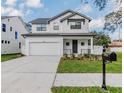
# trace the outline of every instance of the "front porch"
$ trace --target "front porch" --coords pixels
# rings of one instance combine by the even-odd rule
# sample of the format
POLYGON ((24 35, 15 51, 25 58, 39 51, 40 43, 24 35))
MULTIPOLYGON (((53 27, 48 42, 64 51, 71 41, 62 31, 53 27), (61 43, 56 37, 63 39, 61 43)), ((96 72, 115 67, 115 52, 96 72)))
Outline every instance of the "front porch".
POLYGON ((63 54, 71 55, 72 54, 78 55, 79 54, 83 54, 81 55, 86 54, 92 54, 93 52, 93 37, 67 37, 63 39, 63 54))

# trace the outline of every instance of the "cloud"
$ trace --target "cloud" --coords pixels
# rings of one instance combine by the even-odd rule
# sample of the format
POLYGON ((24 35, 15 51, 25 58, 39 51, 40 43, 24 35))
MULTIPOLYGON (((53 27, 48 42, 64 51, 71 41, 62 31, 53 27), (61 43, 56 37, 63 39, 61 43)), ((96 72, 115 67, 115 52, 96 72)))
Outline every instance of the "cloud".
POLYGON ((99 19, 95 19, 91 21, 89 25, 90 29, 103 28, 104 26, 105 21, 104 18, 97 18, 99 19))
POLYGON ((7 0, 6 3, 8 5, 14 5, 16 2, 16 0, 7 0))
POLYGON ((5 7, 7 8, 3 7, 2 8, 1 7, 2 11, 3 16, 4 14, 10 16, 23 16, 23 12, 20 10, 16 9, 12 7, 5 7))
POLYGON ((26 0, 26 4, 28 7, 37 8, 43 7, 43 3, 39 0, 26 0))
POLYGON ((82 13, 88 13, 92 11, 92 6, 91 8, 90 4, 82 4, 78 6, 75 10, 82 13))

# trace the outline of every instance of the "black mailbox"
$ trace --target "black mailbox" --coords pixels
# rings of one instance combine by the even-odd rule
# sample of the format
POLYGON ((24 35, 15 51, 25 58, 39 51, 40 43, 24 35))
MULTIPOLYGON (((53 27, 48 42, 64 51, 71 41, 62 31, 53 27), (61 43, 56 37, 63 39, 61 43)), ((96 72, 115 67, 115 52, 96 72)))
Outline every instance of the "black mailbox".
POLYGON ((117 56, 115 52, 112 52, 109 56, 109 60, 112 61, 117 61, 117 56))

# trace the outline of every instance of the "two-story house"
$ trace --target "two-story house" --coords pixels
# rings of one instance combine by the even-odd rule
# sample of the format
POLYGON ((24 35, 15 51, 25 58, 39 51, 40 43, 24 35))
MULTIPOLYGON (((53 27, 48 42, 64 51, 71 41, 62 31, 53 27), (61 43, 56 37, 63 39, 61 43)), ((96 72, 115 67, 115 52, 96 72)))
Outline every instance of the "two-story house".
POLYGON ((28 33, 28 29, 26 25, 21 18, 22 17, 16 16, 1 16, 1 54, 6 54, 19 53, 21 52, 21 48, 24 44, 24 42, 25 44, 24 39, 21 35, 22 34, 28 33))
POLYGON ((90 18, 82 14, 72 10, 67 10, 51 18, 38 18, 32 21, 31 20, 32 26, 32 33, 27 34, 23 34, 23 35, 25 39, 25 55, 60 55, 62 56, 64 54, 77 54, 92 53, 93 51, 93 35, 89 30, 89 23, 91 20, 90 18))

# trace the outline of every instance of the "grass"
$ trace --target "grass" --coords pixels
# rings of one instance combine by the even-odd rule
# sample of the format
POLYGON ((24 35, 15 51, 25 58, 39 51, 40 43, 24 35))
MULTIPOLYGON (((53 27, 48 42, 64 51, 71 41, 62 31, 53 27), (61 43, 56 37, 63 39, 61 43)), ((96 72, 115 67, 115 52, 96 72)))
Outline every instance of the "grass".
POLYGON ((14 54, 7 54, 1 55, 1 62, 3 62, 13 59, 18 58, 24 56, 22 54, 18 53, 14 54))
POLYGON ((53 87, 52 90, 53 93, 122 93, 122 88, 118 87, 106 87, 109 89, 106 91, 102 89, 100 88, 102 87, 53 87))
MULTIPOLYGON (((65 60, 61 60, 61 61, 58 67, 57 72, 60 73, 101 73, 102 71, 102 61, 92 61, 84 60, 86 61, 82 60, 72 60, 69 59, 65 60)), ((117 60, 116 62, 108 63, 106 66, 106 72, 109 73, 121 73, 122 71, 122 53, 118 52, 120 53, 117 53, 117 60)))

